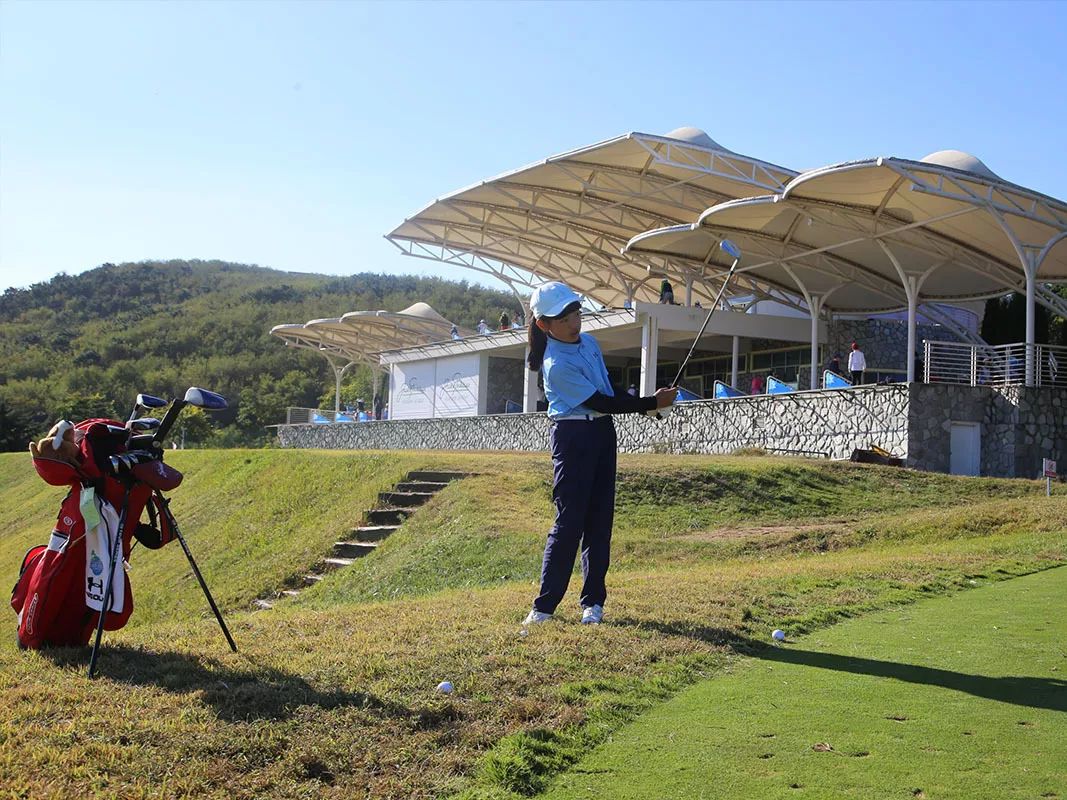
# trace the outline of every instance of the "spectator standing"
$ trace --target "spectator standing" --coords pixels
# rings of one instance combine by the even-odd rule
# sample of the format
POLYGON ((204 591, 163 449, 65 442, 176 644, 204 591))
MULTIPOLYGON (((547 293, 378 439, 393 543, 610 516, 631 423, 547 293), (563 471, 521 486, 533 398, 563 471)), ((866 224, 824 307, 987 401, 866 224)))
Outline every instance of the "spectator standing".
POLYGON ((764 380, 762 376, 757 374, 752 377, 750 387, 750 393, 754 395, 764 393, 764 380))
POLYGON ((674 304, 674 298, 673 287, 666 277, 661 281, 659 304, 674 304))
POLYGON ((504 331, 509 330, 511 326, 509 316, 506 311, 502 311, 499 318, 499 330, 504 331))
POLYGON ((450 334, 452 340, 457 340, 461 338, 458 328, 454 323, 451 327, 450 334))
POLYGON ((848 366, 853 386, 857 386, 864 383, 864 373, 867 367, 864 354, 857 342, 852 342, 851 349, 848 359, 848 366))
POLYGON ((633 397, 638 396, 637 388, 634 384, 630 384, 627 390, 627 394, 633 397))
POLYGON ((372 404, 375 420, 381 420, 384 404, 381 394, 378 393, 374 394, 372 404))
POLYGON ((482 335, 487 335, 491 332, 489 327, 485 320, 486 319, 480 319, 477 328, 477 332, 482 335))

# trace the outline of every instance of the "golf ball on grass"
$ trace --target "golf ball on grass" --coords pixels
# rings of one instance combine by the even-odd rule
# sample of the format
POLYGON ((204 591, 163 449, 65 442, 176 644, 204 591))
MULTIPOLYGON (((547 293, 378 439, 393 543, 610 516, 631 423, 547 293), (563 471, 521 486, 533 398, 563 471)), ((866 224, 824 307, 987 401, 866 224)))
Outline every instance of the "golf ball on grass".
POLYGON ((785 640, 786 636, 784 632, 779 629, 775 629, 771 635, 773 640, 780 642, 785 640))
POLYGON ((449 681, 445 680, 438 684, 436 688, 436 692, 443 694, 450 694, 453 690, 453 684, 449 681))

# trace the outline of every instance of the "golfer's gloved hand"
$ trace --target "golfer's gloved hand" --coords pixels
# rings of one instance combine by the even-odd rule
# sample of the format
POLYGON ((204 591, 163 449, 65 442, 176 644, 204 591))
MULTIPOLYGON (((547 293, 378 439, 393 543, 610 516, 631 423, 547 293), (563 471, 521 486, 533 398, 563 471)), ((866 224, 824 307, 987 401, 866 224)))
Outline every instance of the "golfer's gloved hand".
POLYGON ((655 392, 656 408, 661 409, 674 404, 678 390, 676 387, 662 387, 655 392))

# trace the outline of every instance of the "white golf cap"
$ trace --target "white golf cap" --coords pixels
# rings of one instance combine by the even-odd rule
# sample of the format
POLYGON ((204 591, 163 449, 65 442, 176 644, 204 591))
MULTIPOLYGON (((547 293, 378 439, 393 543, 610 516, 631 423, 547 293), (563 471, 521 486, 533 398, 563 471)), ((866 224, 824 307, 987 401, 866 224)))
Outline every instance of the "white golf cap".
POLYGON ((531 296, 530 303, 531 311, 535 318, 554 317, 558 316, 571 304, 581 302, 581 298, 571 288, 560 282, 548 282, 537 287, 531 296))

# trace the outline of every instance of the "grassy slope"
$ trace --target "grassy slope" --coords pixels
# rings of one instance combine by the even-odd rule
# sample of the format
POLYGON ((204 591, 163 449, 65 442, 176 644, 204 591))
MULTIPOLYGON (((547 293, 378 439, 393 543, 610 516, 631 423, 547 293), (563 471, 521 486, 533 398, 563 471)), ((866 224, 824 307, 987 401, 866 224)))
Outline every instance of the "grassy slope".
POLYGON ((1067 653, 1063 648, 1067 627, 1061 611, 1067 573, 1063 567, 1013 581, 873 615, 780 647, 768 647, 734 667, 734 675, 694 686, 621 731, 562 778, 546 796, 555 800, 589 798, 640 800, 668 797, 770 800, 777 798, 857 798, 921 797, 963 800, 1058 797, 1067 785, 1067 764, 1061 759, 1067 740, 1067 653))
MULTIPOLYGON (((777 625, 795 634, 846 616, 968 585, 968 578, 1019 574, 1067 560, 1067 498, 1042 499, 1038 483, 978 480, 784 459, 623 458, 610 613, 613 623, 592 631, 567 621, 519 637, 517 623, 528 605, 549 518, 546 456, 420 453, 246 452, 171 454, 188 479, 174 495, 176 511, 210 584, 223 602, 242 653, 230 656, 196 592, 175 591, 191 585, 179 549, 134 554, 132 578, 139 607, 129 628, 109 637, 99 682, 84 681, 84 663, 70 654, 21 654, 0 638, 0 784, 21 787, 34 796, 63 795, 82 789, 122 794, 154 793, 257 797, 337 796, 412 797, 463 791, 482 798, 534 791, 622 722, 733 659, 732 643, 777 625), (338 532, 354 523, 375 493, 410 468, 452 467, 484 473, 447 488, 371 558, 332 577, 300 603, 257 614, 236 613, 254 597, 325 554, 338 532), (446 676, 457 684, 452 698, 437 696, 431 689, 446 676), (96 724, 105 713, 119 719, 114 727, 96 724), (726 536, 723 527, 750 526, 726 536)), ((0 579, 12 580, 25 546, 44 539, 62 492, 40 484, 23 455, 0 457, 0 579)))

